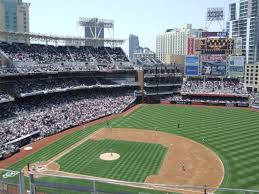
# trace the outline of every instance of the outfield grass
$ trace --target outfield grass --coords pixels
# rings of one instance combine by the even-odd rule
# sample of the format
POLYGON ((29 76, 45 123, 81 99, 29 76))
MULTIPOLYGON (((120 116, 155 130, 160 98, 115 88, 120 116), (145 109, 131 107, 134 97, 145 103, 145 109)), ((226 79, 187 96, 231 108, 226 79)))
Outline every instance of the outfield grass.
POLYGON ((112 122, 112 127, 125 128, 157 129, 162 131, 177 134, 192 139, 209 147, 217 153, 223 161, 225 169, 225 178, 222 187, 253 189, 259 189, 259 113, 247 110, 203 107, 183 107, 156 105, 146 105, 127 117, 122 117, 117 119, 112 122), (180 124, 181 128, 177 128, 178 123, 180 124))
POLYGON ((26 165, 27 167, 27 163, 35 163, 39 161, 47 161, 52 158, 59 153, 63 151, 71 146, 89 135, 94 132, 98 129, 102 127, 104 127, 105 123, 101 123, 90 127, 85 130, 80 130, 73 133, 69 135, 64 137, 57 141, 53 143, 48 145, 42 149, 35 153, 26 157, 14 164, 9 167, 9 169, 14 170, 22 170, 26 165))
MULTIPOLYGON (((259 113, 247 110, 203 107, 176 107, 161 105, 145 105, 133 113, 125 117, 121 117, 113 120, 110 124, 114 127, 123 128, 135 128, 152 130, 157 129, 162 131, 179 135, 192 139, 205 145, 215 151, 223 161, 225 169, 225 178, 222 187, 249 189, 259 189, 259 113), (178 122, 181 126, 180 130, 177 128, 178 122)), ((105 124, 99 124, 84 130, 82 130, 66 137, 50 145, 38 152, 31 155, 11 166, 11 169, 18 170, 22 169, 29 162, 35 162, 39 160, 48 160, 74 143, 85 137, 99 128, 103 127, 105 124)))
POLYGON ((84 143, 75 149, 58 160, 57 163, 60 164, 61 171, 93 176, 113 179, 118 180, 122 180, 134 182, 144 182, 147 176, 157 174, 163 162, 166 152, 167 148, 161 146, 163 145, 138 142, 117 141, 111 140, 101 140, 97 141, 89 140, 84 143), (109 152, 109 148, 114 152, 120 154, 121 157, 115 161, 104 161, 99 158, 100 154, 109 152))

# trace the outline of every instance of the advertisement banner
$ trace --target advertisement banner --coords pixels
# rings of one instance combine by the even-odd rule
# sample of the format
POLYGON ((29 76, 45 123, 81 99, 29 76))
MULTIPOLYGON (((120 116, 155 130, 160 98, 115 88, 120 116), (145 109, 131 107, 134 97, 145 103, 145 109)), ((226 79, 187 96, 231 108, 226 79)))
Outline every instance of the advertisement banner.
POLYGON ((226 74, 226 62, 224 61, 204 61, 206 62, 202 62, 202 75, 207 76, 225 76, 226 74))
POLYGON ((199 72, 199 66, 186 66, 185 69, 185 75, 188 76, 198 76, 199 72))
POLYGON ((185 59, 185 76, 198 76, 199 74, 199 57, 197 56, 186 56, 185 59))
POLYGON ((226 61, 227 59, 226 55, 200 55, 200 60, 201 62, 212 61, 226 61))
POLYGON ((243 77, 244 73, 245 59, 245 57, 243 56, 231 56, 228 58, 228 62, 229 76, 231 77, 235 77, 233 78, 239 77, 243 77))
POLYGON ((202 32, 202 37, 206 38, 207 37, 228 37, 229 36, 228 32, 202 32))
POLYGON ((193 55, 194 53, 194 38, 188 38, 188 55, 193 55))

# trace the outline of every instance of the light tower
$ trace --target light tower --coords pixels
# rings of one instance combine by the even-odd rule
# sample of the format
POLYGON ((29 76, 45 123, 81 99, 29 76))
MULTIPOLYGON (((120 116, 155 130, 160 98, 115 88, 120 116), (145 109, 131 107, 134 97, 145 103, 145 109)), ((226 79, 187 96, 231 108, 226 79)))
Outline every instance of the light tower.
POLYGON ((214 23, 218 24, 221 29, 221 31, 224 31, 224 26, 223 28, 224 24, 225 18, 224 8, 222 7, 216 7, 212 8, 208 8, 206 14, 206 19, 205 30, 209 30, 210 26, 214 23))
MULTIPOLYGON (((113 39, 114 39, 114 21, 112 20, 103 19, 95 18, 85 18, 81 17, 80 19, 79 17, 78 25, 84 28, 85 36, 86 40, 87 38, 86 45, 89 46, 93 46, 97 47, 100 46, 104 46, 104 41, 105 30, 107 30, 110 37, 108 38, 113 39)), ((115 45, 110 45, 113 46, 115 45)))

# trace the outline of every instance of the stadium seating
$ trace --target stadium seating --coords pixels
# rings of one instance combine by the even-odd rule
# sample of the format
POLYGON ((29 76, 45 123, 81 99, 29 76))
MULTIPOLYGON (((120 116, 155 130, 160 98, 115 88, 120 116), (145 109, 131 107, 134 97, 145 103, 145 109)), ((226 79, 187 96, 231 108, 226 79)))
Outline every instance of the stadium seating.
POLYGON ((193 79, 189 80, 188 80, 183 84, 181 92, 187 94, 200 94, 204 93, 217 94, 237 94, 243 95, 241 94, 247 95, 247 91, 245 89, 243 84, 237 79, 230 79, 218 80, 220 79, 214 80, 209 80, 193 79))
POLYGON ((145 65, 156 65, 161 64, 163 63, 159 60, 155 58, 152 58, 142 57, 137 59, 136 60, 136 64, 138 65, 142 65, 140 66, 145 65))
POLYGON ((48 72, 71 71, 81 71, 98 70, 101 68, 101 70, 110 69, 116 69, 114 62, 121 62, 119 63, 129 62, 127 57, 121 48, 100 47, 96 48, 88 46, 82 46, 78 47, 70 46, 58 46, 34 44, 29 45, 22 43, 0 43, 0 48, 12 62, 11 66, 5 67, 0 67, 0 75, 9 74, 14 74, 48 72), (101 64, 102 66, 98 66, 101 64))
POLYGON ((65 129, 109 115, 119 113, 129 106, 135 99, 131 94, 127 95, 126 93, 114 92, 111 89, 109 92, 91 91, 92 92, 78 91, 75 93, 60 93, 49 96, 37 96, 24 99, 10 103, 0 105, 0 127, 1 125, 0 135, 1 139, 0 146, 10 141, 39 130, 42 137, 57 133, 65 129))
POLYGON ((98 87, 101 85, 103 86, 112 85, 118 85, 118 84, 109 80, 103 78, 91 77, 70 77, 66 78, 62 78, 42 79, 14 82, 16 83, 10 84, 13 89, 15 94, 20 97, 35 95, 39 94, 43 94, 59 92, 73 90, 91 88, 95 86, 98 87))

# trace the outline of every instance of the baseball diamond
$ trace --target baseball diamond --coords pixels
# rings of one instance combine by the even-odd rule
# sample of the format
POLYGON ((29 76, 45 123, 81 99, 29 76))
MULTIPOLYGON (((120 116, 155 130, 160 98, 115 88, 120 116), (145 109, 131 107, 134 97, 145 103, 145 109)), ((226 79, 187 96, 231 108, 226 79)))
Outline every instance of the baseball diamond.
MULTIPOLYGON (((257 184, 254 184, 258 176, 256 163, 258 157, 248 157, 257 155, 258 130, 257 129, 259 113, 251 110, 234 108, 202 107, 176 106, 166 105, 142 105, 123 115, 120 115, 115 118, 108 118, 111 128, 103 128, 107 126, 106 120, 80 130, 76 129, 68 135, 58 139, 46 146, 42 145, 42 148, 10 165, 8 169, 19 170, 25 168, 27 163, 33 164, 39 161, 49 161, 56 156, 59 156, 53 161, 60 165, 59 171, 67 172, 78 174, 138 182, 167 183, 177 183, 181 184, 188 183, 194 185, 205 185, 216 187, 220 186, 245 189, 248 188, 258 189, 257 184), (98 156, 102 153, 107 152, 111 149, 121 155, 119 161, 101 161, 98 156), (184 162, 186 171, 182 171, 182 162, 184 162), (196 173, 202 173, 199 177, 196 173), (71 149, 75 144, 76 148, 71 149), (82 140, 81 144, 76 144, 82 140), (57 155, 60 153, 65 153, 62 155, 57 155), (177 127, 180 122, 180 128, 177 127)), ((34 147, 34 143, 30 146, 34 147)))
POLYGON ((259 20, 259 0, 237 0, 231 3, 227 0, 209 1, 136 0, 120 1, 116 0, 94 1, 74 1, 0 0, 0 194, 259 194, 259 20), (179 27, 181 19, 194 19, 204 17, 204 28, 200 26, 201 22, 187 23, 179 27), (74 19, 76 30, 69 29, 74 19), (30 29, 37 30, 37 24, 40 31, 30 32, 30 29), (224 15, 227 7, 230 16, 224 15), (153 37, 148 37, 145 33, 150 33, 153 37), (75 21, 75 14, 80 17, 75 21), (119 38, 114 35, 125 36, 119 38))

